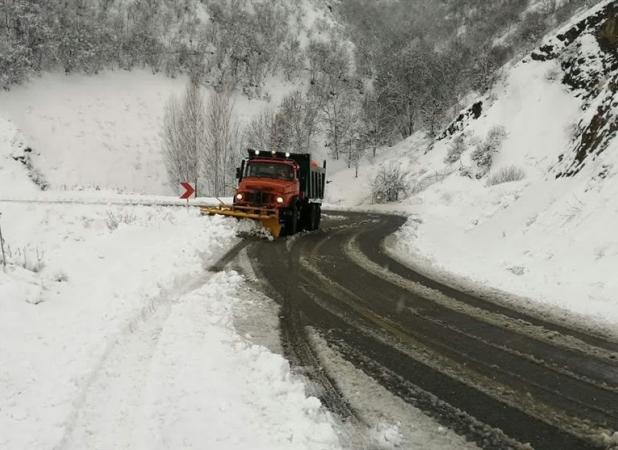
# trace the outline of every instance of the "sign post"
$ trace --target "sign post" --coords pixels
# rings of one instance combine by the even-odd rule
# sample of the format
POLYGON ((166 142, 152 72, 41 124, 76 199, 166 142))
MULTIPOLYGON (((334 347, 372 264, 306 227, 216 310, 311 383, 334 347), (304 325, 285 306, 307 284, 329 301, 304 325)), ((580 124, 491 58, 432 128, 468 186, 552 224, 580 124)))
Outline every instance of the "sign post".
POLYGON ((187 208, 189 205, 189 199, 195 192, 195 190, 192 184, 187 182, 182 182, 181 185, 185 190, 183 194, 181 195, 180 199, 183 199, 187 201, 187 208))

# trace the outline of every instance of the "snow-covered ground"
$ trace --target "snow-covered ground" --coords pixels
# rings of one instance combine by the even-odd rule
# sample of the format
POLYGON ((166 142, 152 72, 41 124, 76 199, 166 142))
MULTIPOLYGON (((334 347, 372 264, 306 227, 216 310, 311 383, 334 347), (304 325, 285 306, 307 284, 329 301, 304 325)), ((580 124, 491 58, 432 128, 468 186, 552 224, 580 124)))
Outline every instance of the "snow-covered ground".
MULTIPOLYGON (((171 96, 181 96, 188 81, 183 77, 173 79, 139 70, 135 71, 107 71, 94 76, 54 74, 47 73, 7 92, 0 92, 0 121, 9 120, 22 136, 26 146, 32 149, 31 157, 35 166, 54 190, 92 189, 109 189, 129 193, 175 195, 179 187, 169 185, 161 148, 161 132, 165 106, 171 96)), ((274 77, 262 91, 270 96, 270 100, 250 99, 238 93, 233 98, 235 117, 244 124, 264 108, 277 106, 284 95, 295 87, 274 77)))
MULTIPOLYGON (((0 449, 101 448, 194 448, 333 449, 339 446, 337 425, 292 373, 285 359, 238 334, 233 318, 248 303, 241 297, 243 279, 235 272, 209 273, 207 269, 236 242, 234 220, 200 217, 197 210, 161 205, 175 203, 163 195, 177 192, 168 184, 160 152, 160 131, 164 105, 170 95, 182 93, 186 80, 136 72, 107 72, 94 76, 46 74, 0 95, 0 220, 10 265, 0 272, 0 449), (31 179, 48 181, 52 190, 42 193, 31 179), (117 191, 156 195, 118 195, 117 191)), ((412 217, 388 248, 397 256, 431 271, 444 272, 527 298, 559 313, 564 310, 614 327, 618 322, 618 283, 613 275, 618 263, 618 240, 612 227, 618 222, 617 140, 573 177, 554 178, 569 162, 582 133, 575 125, 586 126, 611 86, 599 82, 599 95, 586 98, 561 83, 561 60, 527 61, 514 66, 484 102, 481 117, 446 139, 432 144, 421 134, 385 151, 361 168, 360 179, 338 165, 327 190, 331 205, 370 208, 370 180, 382 163, 409 171, 414 194, 401 203, 376 209, 404 212, 412 217), (486 177, 476 180, 470 155, 475 145, 497 124, 507 131, 492 171, 515 164, 526 174, 522 181, 489 186, 486 177), (467 147, 459 163, 443 163, 454 138, 462 133, 467 147), (472 177, 462 175, 461 167, 471 169, 472 177)), ((414 413, 414 424, 376 426, 376 445, 395 448, 407 432, 420 447, 431 440, 438 446, 461 441, 414 413)), ((589 32, 574 44, 594 69, 600 49, 589 32)), ((240 96, 235 103, 241 122, 270 104, 265 100, 247 100, 240 96)), ((268 88, 273 106, 293 87, 274 79, 268 88)), ((352 383, 346 387, 352 398, 358 387, 352 383)))
POLYGON ((340 446, 335 423, 316 398, 306 393, 305 383, 293 373, 283 357, 240 336, 233 324, 234 313, 243 303, 238 294, 243 278, 233 271, 211 274, 208 268, 237 242, 235 220, 200 216, 198 208, 182 208, 174 197, 117 194, 117 190, 163 192, 163 181, 153 176, 159 168, 150 146, 156 143, 154 123, 165 95, 153 85, 174 89, 174 83, 139 72, 131 82, 127 73, 101 75, 92 79, 47 75, 26 87, 2 94, 0 115, 5 116, 10 107, 12 122, 0 118, 0 221, 8 265, 0 270, 0 448, 8 450, 65 448, 114 449, 194 448, 331 449, 340 446), (136 147, 104 149, 98 147, 106 133, 128 139, 136 147), (52 189, 42 193, 32 179, 39 173, 50 182, 52 189), (124 115, 113 110, 124 95, 130 106, 124 115), (90 177, 101 176, 102 190, 88 190, 90 177), (147 95, 138 85, 149 78, 154 91, 147 95), (140 170, 129 163, 140 156, 149 161, 140 170), (81 158, 69 158, 62 144, 76 152, 82 147, 81 158), (26 150, 36 141, 40 156, 26 150), (80 191, 61 190, 66 182, 80 191), (57 128, 63 119, 71 121, 64 129, 57 128), (81 128, 90 130, 85 136, 78 134, 81 128), (66 104, 79 103, 75 110, 66 104))
POLYGON ((239 302, 236 290, 243 279, 232 271, 209 276, 207 268, 236 241, 234 220, 200 217, 195 209, 161 207, 78 205, 54 205, 1 203, 1 225, 9 251, 7 272, 0 271, 0 442, 2 449, 97 448, 337 448, 337 440, 332 421, 315 398, 306 396, 303 383, 292 375, 285 359, 263 347, 251 345, 238 335, 232 323, 233 309, 239 302))
MULTIPOLYGON (((329 186, 329 201, 335 206, 397 211, 411 216, 407 224, 390 244, 389 249, 397 256, 428 271, 455 274, 466 284, 506 291, 512 300, 553 311, 557 317, 571 315, 615 329, 618 319, 618 281, 614 275, 618 263, 618 238, 614 229, 618 219, 615 201, 618 194, 618 140, 616 136, 615 68, 608 70, 608 54, 602 52, 592 30, 587 30, 564 50, 562 41, 548 38, 555 54, 542 60, 529 58, 506 69, 504 78, 493 91, 483 98, 482 113, 478 119, 464 119, 452 135, 434 142, 418 134, 390 149, 382 149, 375 161, 367 160, 361 168, 359 180, 354 180, 353 169, 338 172, 329 186), (408 173, 412 194, 402 202, 387 206, 371 206, 370 181, 381 165, 398 167, 408 173), (475 147, 496 126, 504 127, 506 137, 495 156, 491 172, 477 180, 477 167, 470 157, 475 147), (592 132, 604 137, 607 146, 595 148, 576 175, 564 176, 573 167, 576 153, 592 132), (501 169, 514 166, 524 172, 523 180, 493 185, 487 180, 501 169), (446 163, 445 158, 457 136, 463 136, 466 149, 456 163, 446 163), (584 87, 575 88, 561 82, 566 73, 561 65, 572 69, 584 87), (593 117, 602 108, 608 108, 605 125, 595 131, 593 117), (345 189, 352 183, 355 189, 345 189)), ((610 2, 603 2, 592 11, 597 11, 610 2)))

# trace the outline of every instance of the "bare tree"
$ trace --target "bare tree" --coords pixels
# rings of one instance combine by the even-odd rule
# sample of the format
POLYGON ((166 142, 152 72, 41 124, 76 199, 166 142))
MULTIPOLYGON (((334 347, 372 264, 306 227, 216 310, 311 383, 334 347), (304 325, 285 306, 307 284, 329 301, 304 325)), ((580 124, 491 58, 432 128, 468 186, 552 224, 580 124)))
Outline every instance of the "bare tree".
POLYGON ((252 148, 267 150, 287 151, 297 153, 305 153, 310 152, 314 144, 314 138, 317 132, 319 115, 318 100, 315 96, 305 95, 300 91, 295 91, 284 98, 277 112, 267 109, 254 118, 247 126, 244 134, 247 144, 252 148))
POLYGON ((399 200, 401 194, 406 195, 409 189, 409 185, 407 181, 407 173, 401 171, 399 166, 391 166, 387 168, 382 165, 372 182, 372 195, 374 203, 379 203, 394 202, 399 200))
POLYGON ((273 134, 275 119, 275 114, 272 110, 268 109, 258 114, 246 127, 244 131, 244 139, 248 147, 250 148, 262 150, 271 150, 275 148, 275 142, 273 134))
POLYGON ((304 96, 301 91, 295 91, 283 99, 278 116, 279 120, 279 125, 284 129, 280 131, 285 135, 285 141, 282 150, 287 150, 292 152, 303 153, 310 152, 313 145, 313 139, 317 130, 318 120, 318 112, 317 99, 313 96, 304 96))
POLYGON ((364 95, 361 112, 361 116, 363 127, 361 131, 362 137, 368 147, 371 147, 373 157, 376 157, 376 152, 378 147, 387 143, 390 134, 392 130, 392 122, 394 119, 388 105, 383 101, 373 92, 369 92, 364 95))
POLYGON ((198 85, 192 82, 187 86, 184 96, 180 101, 174 97, 169 100, 165 110, 163 130, 163 149, 167 171, 171 183, 176 185, 182 182, 193 182, 197 192, 201 192, 199 163, 200 155, 206 141, 205 126, 204 100, 198 85))
POLYGON ((322 118, 324 129, 332 157, 338 160, 346 144, 351 138, 355 122, 358 116, 358 105, 351 90, 344 90, 341 92, 334 92, 329 100, 322 105, 322 118))
POLYGON ((200 163, 205 176, 209 194, 214 195, 223 195, 228 191, 232 177, 234 165, 238 158, 239 150, 240 129, 233 116, 233 104, 229 92, 215 92, 209 97, 207 112, 205 118, 205 128, 206 136, 205 143, 200 154, 200 163))
POLYGON ((350 168, 354 167, 355 171, 355 178, 358 178, 360 163, 370 143, 368 140, 368 136, 364 128, 364 125, 358 118, 352 126, 348 141, 346 143, 346 159, 347 167, 350 168))

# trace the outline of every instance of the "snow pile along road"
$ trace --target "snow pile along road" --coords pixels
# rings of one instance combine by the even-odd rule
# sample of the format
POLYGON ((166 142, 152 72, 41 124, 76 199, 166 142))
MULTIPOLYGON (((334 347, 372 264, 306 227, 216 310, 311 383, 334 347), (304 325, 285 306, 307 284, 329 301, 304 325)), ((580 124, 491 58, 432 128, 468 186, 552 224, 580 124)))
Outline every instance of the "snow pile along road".
POLYGON ((272 353, 264 347, 252 345, 236 334, 232 324, 234 307, 239 302, 235 289, 240 281, 239 275, 232 273, 219 273, 204 287, 187 295, 173 308, 162 334, 151 367, 152 375, 146 388, 146 418, 142 445, 134 448, 158 448, 301 449, 330 449, 339 447, 331 420, 323 410, 318 399, 306 396, 304 383, 292 377, 288 363, 282 356, 272 353))
POLYGON ((212 261, 233 243, 234 227, 224 221, 199 217, 196 211, 127 207, 42 206, 38 205, 1 204, 3 234, 6 241, 9 266, 0 275, 0 393, 3 407, 0 414, 0 447, 13 449, 26 448, 49 448, 60 440, 84 390, 111 345, 131 331, 150 310, 174 299, 187 283, 204 277, 204 262, 212 261))
POLYGON ((8 450, 66 448, 113 449, 196 448, 330 449, 339 447, 333 422, 316 398, 306 396, 304 382, 293 377, 286 360, 264 348, 246 343, 233 328, 232 315, 240 300, 234 295, 242 277, 234 273, 211 274, 207 269, 236 243, 237 221, 215 217, 201 217, 197 208, 179 208, 177 199, 163 196, 119 195, 117 190, 167 193, 156 131, 163 104, 170 92, 180 90, 183 84, 138 72, 134 74, 109 74, 91 78, 50 75, 1 95, 2 116, 10 115, 14 123, 0 117, 0 219, 7 255, 7 269, 0 268, 0 448, 8 450), (118 116, 118 100, 122 97, 127 105, 118 116), (91 191, 81 189, 100 185, 103 190, 91 191), (57 189, 76 186, 79 191, 57 189))
POLYGON ((0 203, 2 229, 7 245, 9 266, 0 274, 0 447, 4 449, 95 448, 170 448, 203 447, 203 441, 236 449, 259 443, 264 448, 332 448, 337 442, 330 420, 322 411, 318 400, 305 397, 303 384, 293 378, 285 360, 263 348, 245 345, 231 324, 235 285, 241 282, 239 275, 222 273, 209 280, 206 268, 234 244, 235 221, 216 217, 201 217, 196 209, 129 206, 55 205, 0 203))

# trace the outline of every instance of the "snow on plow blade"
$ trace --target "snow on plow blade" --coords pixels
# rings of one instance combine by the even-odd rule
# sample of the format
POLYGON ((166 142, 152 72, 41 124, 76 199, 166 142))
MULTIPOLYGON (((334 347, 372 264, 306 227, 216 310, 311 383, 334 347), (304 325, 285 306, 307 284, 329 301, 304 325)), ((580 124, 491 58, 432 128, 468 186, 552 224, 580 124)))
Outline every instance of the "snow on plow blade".
POLYGON ((279 214, 277 209, 242 206, 220 205, 215 207, 200 207, 202 215, 221 215, 229 217, 234 217, 240 219, 251 219, 260 222, 265 229, 269 230, 274 239, 280 236, 282 227, 279 221, 279 214))

